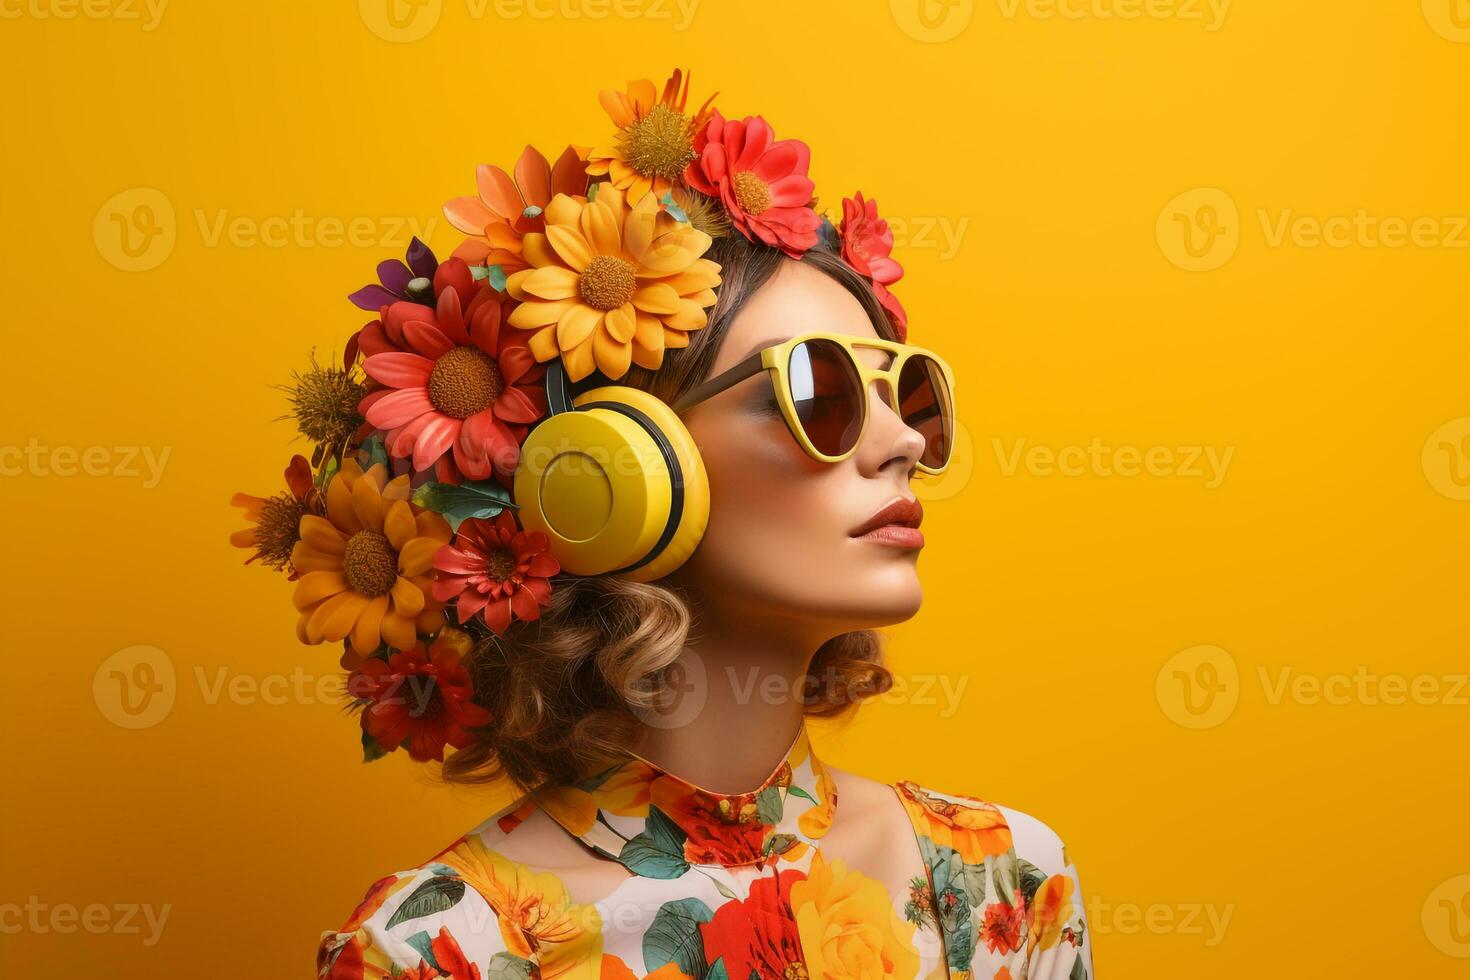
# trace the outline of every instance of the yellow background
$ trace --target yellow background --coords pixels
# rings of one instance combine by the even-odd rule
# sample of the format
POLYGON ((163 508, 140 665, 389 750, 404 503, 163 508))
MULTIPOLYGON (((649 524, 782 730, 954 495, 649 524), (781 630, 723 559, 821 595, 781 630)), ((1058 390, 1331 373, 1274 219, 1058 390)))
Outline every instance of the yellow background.
POLYGON ((330 679, 335 655, 295 643, 289 586, 228 547, 232 491, 275 492, 293 444, 278 390, 313 348, 327 361, 365 318, 343 298, 404 247, 413 220, 443 255, 458 240, 438 206, 472 189, 474 165, 606 136, 595 91, 683 64, 728 114, 758 112, 814 148, 813 175, 825 204, 861 188, 897 220, 913 336, 953 359, 970 463, 926 493, 925 610, 893 633, 892 659, 913 696, 886 699, 819 741, 836 765, 993 799, 1041 816, 1068 840, 1087 894, 1099 978, 1463 975, 1470 947, 1465 830, 1466 699, 1470 444, 1467 89, 1470 33, 1449 0, 1414 3, 1236 0, 1223 13, 1195 0, 950 3, 832 3, 702 0, 687 23, 670 0, 557 0, 554 9, 445 0, 387 15, 386 3, 170 3, 155 24, 140 0, 0 0, 3 86, 4 446, 5 805, 0 808, 0 903, 170 907, 160 942, 123 931, 0 933, 0 971, 7 976, 308 976, 319 931, 338 926, 376 876, 424 860, 501 800, 440 787, 401 757, 361 766, 354 723, 311 693, 262 698, 295 671, 330 679), (116 681, 164 656, 176 677, 146 728, 124 728, 116 681), (1093 445, 1155 454, 1155 474, 1125 475, 1100 462, 1052 469, 1044 454, 1093 445), (1420 683, 1419 704, 1382 704, 1391 688, 1330 680, 1363 672, 1420 683), (1275 689, 1282 672, 1324 680, 1346 703, 1275 689), (1419 243, 1385 244, 1383 220, 1421 221, 1419 243), (115 446, 170 453, 159 480, 115 446), (1213 480, 1190 446, 1232 454, 1213 480), (357 219, 369 240, 342 244, 330 224, 357 219), (61 447, 102 447, 72 476, 61 447), (1312 220, 1348 236, 1313 245, 1312 220), (967 684, 954 706, 938 690, 967 684))

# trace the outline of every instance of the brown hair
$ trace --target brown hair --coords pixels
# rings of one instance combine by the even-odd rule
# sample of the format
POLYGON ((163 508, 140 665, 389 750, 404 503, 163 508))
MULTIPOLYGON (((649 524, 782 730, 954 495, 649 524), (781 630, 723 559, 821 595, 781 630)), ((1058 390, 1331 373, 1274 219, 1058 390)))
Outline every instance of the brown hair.
MULTIPOLYGON (((514 623, 502 637, 490 636, 478 643, 470 663, 478 702, 491 711, 495 720, 475 732, 475 741, 445 760, 444 779, 462 784, 509 780, 525 791, 544 781, 571 783, 625 758, 640 725, 635 709, 656 707, 668 697, 667 671, 687 645, 692 616, 684 596, 671 584, 631 582, 610 576, 555 576, 550 602, 537 621, 514 623)), ((617 383, 643 389, 670 403, 708 376, 727 325, 789 259, 778 250, 752 243, 737 233, 716 239, 706 256, 721 265, 722 283, 705 327, 692 333, 687 348, 669 349, 657 371, 634 366, 617 383)), ((809 668, 805 699, 808 716, 837 717, 892 686, 892 675, 882 663, 880 634, 865 629, 834 637, 818 649, 809 668)), ((880 336, 896 340, 896 334, 867 280, 829 249, 821 246, 807 251, 800 260, 838 281, 862 303, 880 336)))

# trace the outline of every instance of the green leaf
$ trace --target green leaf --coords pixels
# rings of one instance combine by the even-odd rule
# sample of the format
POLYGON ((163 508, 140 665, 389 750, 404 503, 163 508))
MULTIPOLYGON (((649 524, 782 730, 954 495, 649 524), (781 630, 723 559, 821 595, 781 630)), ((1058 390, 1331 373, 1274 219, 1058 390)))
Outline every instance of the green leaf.
POLYGON ((363 763, 369 763, 388 755, 388 750, 364 729, 362 733, 361 743, 363 750, 363 763))
POLYGON ((682 855, 687 835, 674 821, 657 806, 650 805, 649 814, 645 822, 645 828, 651 835, 655 843, 664 850, 682 855))
POLYGON ((972 906, 984 898, 984 865, 967 865, 957 851, 949 847, 935 844, 927 835, 922 835, 920 849, 930 869, 936 916, 944 941, 949 969, 956 972, 969 970, 978 937, 978 925, 972 912, 972 906))
POLYGON ((1020 886, 1026 906, 1030 906, 1038 889, 1046 881, 1047 875, 1030 862, 1024 859, 1018 859, 1017 864, 1020 875, 1020 886))
POLYGON ((664 207, 665 211, 677 220, 687 224, 689 220, 686 212, 674 201, 670 192, 666 192, 660 202, 664 207))
POLYGON ((427 932, 422 931, 403 940, 420 954, 422 959, 430 965, 437 973, 444 973, 433 953, 431 940, 427 932))
POLYGON ((374 465, 383 465, 386 469, 389 465, 389 459, 382 436, 373 435, 363 441, 359 448, 359 452, 365 457, 365 461, 361 465, 365 472, 374 465))
POLYGON ((762 855, 769 855, 773 853, 783 853, 795 844, 796 838, 794 834, 788 833, 773 833, 766 840, 762 849, 762 855))
POLYGON ((317 476, 316 486, 319 491, 324 492, 331 479, 338 471, 340 462, 334 454, 328 457, 324 462, 317 476))
POLYGON ((708 969, 702 935, 699 926, 712 920, 714 912, 699 898, 685 898, 664 903, 657 912, 651 925, 643 937, 642 948, 646 971, 650 973, 671 962, 677 963, 682 972, 691 977, 703 977, 708 969))
POLYGON ((647 833, 641 833, 625 842, 619 853, 618 860, 631 871, 640 876, 654 879, 667 880, 677 879, 688 871, 689 865, 681 855, 675 855, 661 849, 652 841, 647 833))
POLYGON ((485 980, 527 980, 531 975, 534 964, 530 960, 505 951, 501 951, 494 954, 489 962, 485 980))
POLYGON ((1015 892, 1020 886, 1020 872, 1014 850, 1009 850, 1003 854, 986 857, 986 864, 989 869, 995 900, 1007 905, 1013 904, 1015 892))
POLYGON ((471 277, 476 281, 488 281, 492 288, 503 293, 505 289, 507 277, 502 266, 498 264, 470 265, 471 277))
POLYGON ((420 486, 413 493, 413 501, 420 506, 440 514, 448 521, 453 531, 457 533, 462 522, 471 518, 492 518, 508 507, 514 508, 509 491, 498 483, 491 481, 468 481, 457 485, 430 481, 420 486))
POLYGON ((710 966, 704 980, 729 980, 728 971, 721 956, 710 966))
POLYGON ((793 784, 788 789, 789 794, 798 796, 806 799, 814 803, 818 802, 813 796, 802 788, 793 784))
POLYGON ((1089 980, 1083 958, 1080 954, 1074 961, 1072 968, 1069 974, 1068 980, 1089 980))
POLYGON ((454 907, 463 898, 466 888, 464 880, 455 877, 434 877, 417 888, 398 908, 388 922, 386 928, 390 928, 403 922, 444 911, 454 907))
POLYGON ((620 850, 618 860, 635 873, 641 876, 664 880, 677 879, 688 871, 689 865, 684 856, 683 850, 687 835, 656 806, 650 806, 649 815, 645 822, 645 830, 626 842, 620 850))
POLYGON ((757 809, 757 819, 768 825, 774 825, 780 822, 783 812, 783 801, 779 787, 773 785, 761 790, 756 799, 757 809))

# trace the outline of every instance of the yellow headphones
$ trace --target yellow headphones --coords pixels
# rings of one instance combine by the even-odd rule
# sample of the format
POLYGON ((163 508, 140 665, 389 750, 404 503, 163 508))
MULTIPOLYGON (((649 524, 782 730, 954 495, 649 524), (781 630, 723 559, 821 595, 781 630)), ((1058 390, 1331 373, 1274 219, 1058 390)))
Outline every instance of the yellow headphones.
POLYGON ((603 385, 573 396, 562 364, 555 358, 547 364, 548 416, 533 428, 523 443, 514 481, 514 494, 522 526, 547 533, 562 570, 579 575, 614 574, 632 581, 650 581, 671 573, 691 555, 705 531, 709 515, 709 487, 704 463, 685 425, 669 406, 648 392, 622 385, 603 385))

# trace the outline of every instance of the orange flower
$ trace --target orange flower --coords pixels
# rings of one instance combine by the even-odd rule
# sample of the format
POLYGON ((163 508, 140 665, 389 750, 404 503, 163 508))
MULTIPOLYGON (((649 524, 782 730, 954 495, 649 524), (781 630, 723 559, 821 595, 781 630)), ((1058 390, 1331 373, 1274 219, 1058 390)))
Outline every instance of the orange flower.
POLYGON ((602 957, 586 955, 601 950, 602 921, 595 905, 579 905, 572 903, 562 882, 551 872, 537 872, 488 848, 477 834, 462 839, 454 848, 440 855, 438 859, 482 895, 494 910, 503 942, 512 955, 537 960, 543 980, 556 976, 583 977, 594 980, 598 975, 602 957))
POLYGON ((244 508, 246 520, 255 525, 231 534, 231 543, 238 547, 252 549, 254 553, 246 560, 246 564, 259 560, 275 570, 289 569, 289 580, 296 580, 300 574, 291 565, 291 554, 299 538, 299 527, 302 516, 321 512, 320 496, 315 489, 310 465, 303 456, 295 455, 285 471, 284 477, 288 490, 267 498, 237 492, 232 498, 231 505, 244 508))
POLYGON ((695 138, 709 120, 713 95, 692 115, 687 112, 688 76, 676 68, 659 95, 652 80, 629 80, 625 93, 607 89, 599 93, 599 100, 618 130, 613 146, 593 147, 587 157, 587 174, 595 176, 609 175, 614 187, 627 192, 629 204, 637 204, 652 190, 655 201, 660 200, 683 175, 686 167, 696 159, 695 138))
POLYGON ((510 325, 533 332, 527 344, 539 362, 561 355, 570 379, 576 381, 597 369, 615 381, 634 363, 653 370, 661 365, 665 347, 688 347, 689 333, 706 326, 706 309, 717 301, 713 288, 720 283, 719 265, 701 257, 712 243, 708 235, 662 211, 652 195, 630 209, 621 191, 603 182, 590 202, 557 194, 546 211, 546 232, 525 235, 523 252, 532 267, 510 275, 505 289, 519 304, 508 317, 510 325))
POLYGON ((1013 844, 1011 831, 999 809, 980 800, 967 797, 965 803, 955 803, 929 794, 912 782, 905 780, 897 784, 901 792, 901 801, 910 814, 921 820, 935 844, 953 848, 966 863, 980 863, 988 856, 998 856, 1010 850, 1013 844))
POLYGON ((1073 914, 1073 882, 1070 876, 1064 874, 1049 877, 1041 884, 1026 911, 1029 944, 1040 950, 1047 950, 1056 945, 1062 937, 1064 926, 1073 914))
POLYGON ((453 227, 470 236, 452 254, 472 265, 498 265, 507 274, 528 267, 522 255, 522 239, 527 233, 544 231, 544 212, 553 197, 560 192, 575 197, 585 196, 589 184, 584 165, 585 152, 571 146, 566 148, 553 167, 535 147, 526 146, 516 164, 513 177, 500 168, 482 164, 476 171, 477 196, 465 196, 452 199, 444 205, 444 213, 453 227))
POLYGON ((373 652, 383 640, 399 651, 415 646, 418 632, 433 633, 443 622, 443 604, 430 596, 432 556, 452 535, 445 519, 410 502, 408 475, 389 481, 381 463, 364 472, 350 456, 327 486, 326 517, 308 515, 301 518, 300 537, 290 559, 301 575, 293 600, 300 613, 298 636, 307 645, 350 638, 352 651, 360 656, 373 652))

